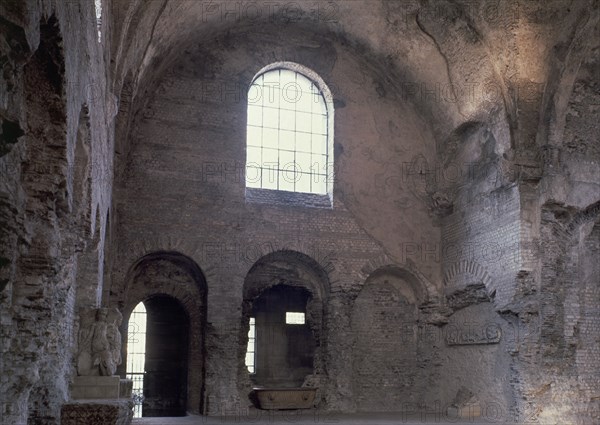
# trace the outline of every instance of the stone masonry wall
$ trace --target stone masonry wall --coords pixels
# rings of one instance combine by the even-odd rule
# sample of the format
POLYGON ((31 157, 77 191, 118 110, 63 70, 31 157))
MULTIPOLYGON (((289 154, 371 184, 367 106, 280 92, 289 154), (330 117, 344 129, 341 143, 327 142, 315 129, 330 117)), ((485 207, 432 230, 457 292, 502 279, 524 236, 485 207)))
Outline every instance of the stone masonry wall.
MULTIPOLYGON (((166 74, 139 118, 131 136, 134 149, 125 166, 125 177, 117 186, 116 206, 119 219, 110 304, 140 302, 127 299, 127 271, 144 254, 159 251, 176 251, 192 258, 205 273, 208 289, 208 318, 206 340, 206 413, 223 414, 246 408, 249 402, 238 381, 239 369, 244 367, 239 357, 242 295, 242 285, 250 267, 265 254, 280 250, 298 251, 313 259, 327 274, 331 291, 325 310, 326 376, 321 377, 321 406, 334 410, 354 410, 353 384, 357 378, 344 366, 351 357, 352 345, 350 314, 353 302, 367 277, 362 270, 374 261, 406 267, 412 262, 423 287, 437 285, 425 281, 439 275, 439 260, 415 253, 413 259, 406 256, 406 247, 433 243, 437 230, 426 223, 432 221, 425 206, 416 197, 404 216, 395 215, 394 199, 377 192, 359 192, 373 187, 377 166, 365 152, 382 142, 377 122, 394 119, 394 108, 369 85, 362 87, 344 76, 352 71, 363 79, 373 78, 360 69, 359 59, 323 39, 321 49, 306 55, 302 64, 314 69, 330 84, 336 98, 336 175, 332 209, 248 202, 244 187, 246 91, 254 73, 273 61, 269 53, 277 41, 259 32, 252 41, 248 36, 214 40, 210 47, 191 47, 166 74), (382 244, 364 229, 373 229, 381 234, 388 228, 382 244), (410 223, 421 223, 422 231, 408 230, 410 223), (339 56, 338 65, 331 61, 331 55, 339 56), (370 119, 375 112, 380 115, 375 123, 370 119), (364 205, 362 197, 373 202, 364 205), (376 227, 386 221, 384 228, 376 227)), ((426 136, 413 124, 418 121, 408 106, 400 106, 403 118, 397 122, 404 155, 398 161, 410 162, 416 153, 430 154, 419 140, 426 136)), ((292 40, 280 45, 280 50, 292 52, 300 37, 292 34, 292 40)), ((395 403, 387 404, 386 410, 396 410, 395 403)), ((408 190, 404 196, 413 198, 408 190)))
MULTIPOLYGON (((78 284, 95 293, 101 281, 96 274, 83 282, 76 277, 79 254, 87 247, 92 233, 103 234, 110 201, 111 115, 107 109, 102 44, 98 39, 93 2, 8 1, 0 3, 0 125, 1 129, 0 167, 0 424, 55 424, 59 422, 61 405, 69 398, 69 384, 74 372, 73 356, 77 309, 76 296, 78 284)), ((98 246, 95 253, 103 251, 104 247, 98 246)))

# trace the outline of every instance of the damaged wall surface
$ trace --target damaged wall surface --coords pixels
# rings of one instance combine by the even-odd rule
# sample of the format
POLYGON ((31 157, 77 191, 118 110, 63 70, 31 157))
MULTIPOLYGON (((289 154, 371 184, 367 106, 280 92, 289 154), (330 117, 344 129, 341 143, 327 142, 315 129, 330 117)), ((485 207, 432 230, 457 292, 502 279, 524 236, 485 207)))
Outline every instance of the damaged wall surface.
POLYGON ((313 409, 331 412, 440 412, 441 416, 469 414, 495 421, 592 424, 600 421, 600 315, 600 141, 600 6, 597 0, 566 1, 298 1, 285 7, 267 2, 206 2, 182 0, 23 1, 5 0, 0 7, 0 424, 59 424, 61 407, 72 399, 71 385, 76 373, 78 315, 88 308, 117 307, 123 312, 121 377, 126 374, 128 318, 138 303, 145 302, 150 316, 147 415, 224 415, 250 411, 249 393, 257 383, 318 387, 313 409), (315 74, 326 87, 333 146, 329 146, 333 188, 324 204, 305 194, 246 190, 248 91, 257 72, 288 63, 315 74), (287 382, 259 361, 257 377, 244 364, 251 316, 271 338, 281 337, 271 354, 293 378, 287 382), (285 309, 268 307, 276 298, 290 309, 307 310, 304 328, 288 329, 281 319, 285 309), (304 340, 302 360, 282 353, 304 340), (172 400, 160 394, 171 387, 172 400))

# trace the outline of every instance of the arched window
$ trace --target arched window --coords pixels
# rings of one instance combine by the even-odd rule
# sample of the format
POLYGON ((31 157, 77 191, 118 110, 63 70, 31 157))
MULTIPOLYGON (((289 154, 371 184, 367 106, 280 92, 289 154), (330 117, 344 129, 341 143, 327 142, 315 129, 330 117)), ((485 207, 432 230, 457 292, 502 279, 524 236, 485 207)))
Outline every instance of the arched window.
POLYGON ((313 72, 299 65, 287 62, 269 65, 257 74, 248 92, 246 183, 246 187, 252 189, 264 189, 331 196, 333 181, 333 105, 330 92, 320 77, 313 72))

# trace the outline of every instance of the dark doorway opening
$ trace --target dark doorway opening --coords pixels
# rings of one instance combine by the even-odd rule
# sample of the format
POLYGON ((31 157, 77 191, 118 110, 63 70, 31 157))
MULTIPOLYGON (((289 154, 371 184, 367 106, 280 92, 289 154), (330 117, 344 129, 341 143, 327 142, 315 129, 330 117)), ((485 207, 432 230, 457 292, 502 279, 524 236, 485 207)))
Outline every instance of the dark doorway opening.
POLYGON ((147 312, 146 351, 144 386, 144 398, 142 412, 143 417, 168 417, 185 416, 187 408, 187 385, 189 338, 189 319, 186 312, 180 303, 175 298, 160 295, 150 298, 144 302, 147 312))

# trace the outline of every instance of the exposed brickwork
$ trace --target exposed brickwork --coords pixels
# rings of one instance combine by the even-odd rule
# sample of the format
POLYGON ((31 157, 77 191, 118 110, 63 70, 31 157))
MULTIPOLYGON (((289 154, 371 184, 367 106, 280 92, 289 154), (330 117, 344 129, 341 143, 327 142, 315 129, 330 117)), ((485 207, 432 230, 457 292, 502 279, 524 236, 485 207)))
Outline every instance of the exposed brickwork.
POLYGON ((72 0, 0 1, 0 424, 59 424, 62 404, 68 410, 80 308, 120 306, 126 318, 137 302, 159 293, 176 299, 189 318, 187 410, 242 418, 248 411, 251 381, 243 363, 249 314, 260 292, 283 282, 306 288, 308 325, 315 340, 313 371, 302 384, 318 387, 314 422, 325 411, 398 410, 419 421, 446 421, 469 400, 485 422, 596 424, 600 421, 598 285, 600 170, 598 135, 600 19, 596 0, 536 2, 322 0, 290 2, 72 0), (290 60, 315 71, 330 88, 335 114, 333 153, 334 189, 331 197, 247 190, 244 185, 246 90, 254 75, 265 65, 290 60), (401 328, 416 338, 405 345, 401 328))

